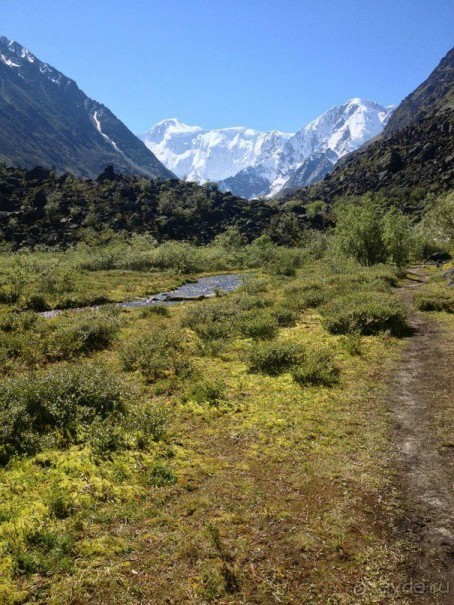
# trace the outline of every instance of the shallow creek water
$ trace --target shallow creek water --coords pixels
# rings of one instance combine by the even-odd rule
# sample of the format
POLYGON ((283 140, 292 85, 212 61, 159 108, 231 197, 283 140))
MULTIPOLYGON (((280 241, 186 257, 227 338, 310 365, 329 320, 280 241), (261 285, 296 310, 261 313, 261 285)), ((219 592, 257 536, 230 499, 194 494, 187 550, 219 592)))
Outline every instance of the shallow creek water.
MULTIPOLYGON (((196 282, 185 284, 174 290, 167 292, 156 294, 149 297, 115 304, 120 307, 126 308, 143 307, 154 305, 171 305, 187 301, 198 300, 215 296, 217 291, 230 292, 236 290, 243 282, 246 276, 238 274, 225 274, 199 278, 196 282)), ((55 310, 44 312, 41 315, 49 318, 54 317, 62 312, 62 310, 55 310)), ((87 308, 97 308, 95 307, 84 307, 87 308)))

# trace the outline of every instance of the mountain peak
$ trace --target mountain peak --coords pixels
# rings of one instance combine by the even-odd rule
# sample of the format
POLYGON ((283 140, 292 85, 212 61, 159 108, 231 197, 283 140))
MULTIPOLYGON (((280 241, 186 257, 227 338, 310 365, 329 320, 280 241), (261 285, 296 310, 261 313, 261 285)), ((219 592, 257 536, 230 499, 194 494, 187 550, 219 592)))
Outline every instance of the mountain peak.
POLYGON ((57 170, 71 172, 79 176, 96 177, 106 165, 114 165, 118 171, 130 174, 140 174, 170 178, 174 176, 156 158, 107 108, 86 96, 78 87, 75 82, 48 64, 41 61, 26 48, 17 42, 2 36, 0 40, 0 112, 2 116, 2 127, 0 131, 0 161, 27 167, 35 165, 55 166, 57 170))
POLYGON ((318 174, 315 165, 319 162, 323 164, 324 170, 333 165, 338 158, 355 149, 383 130, 384 121, 391 111, 376 102, 356 97, 343 104, 333 107, 295 133, 285 133, 275 130, 264 132, 241 126, 208 130, 185 124, 178 118, 171 118, 160 121, 145 133, 138 135, 165 165, 180 177, 202 183, 206 181, 221 181, 222 186, 241 196, 250 197, 268 192, 273 193, 283 186, 294 171, 298 169, 304 161, 311 157, 311 175, 318 174), (235 183, 240 184, 237 189, 235 183))

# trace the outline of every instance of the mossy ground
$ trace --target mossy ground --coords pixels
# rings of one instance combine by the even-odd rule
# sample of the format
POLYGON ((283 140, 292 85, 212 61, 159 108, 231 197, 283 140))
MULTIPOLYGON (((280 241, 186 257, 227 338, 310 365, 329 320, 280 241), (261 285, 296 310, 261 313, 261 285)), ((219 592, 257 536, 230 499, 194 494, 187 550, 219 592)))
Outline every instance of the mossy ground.
MULTIPOLYGON (((0 470, 0 602, 73 603, 252 603, 320 604, 383 603, 383 585, 399 581, 405 548, 397 542, 394 526, 399 506, 390 459, 389 416, 385 401, 386 378, 400 356, 401 341, 384 332, 374 336, 353 336, 361 342, 352 349, 345 336, 331 335, 324 328, 318 308, 298 310, 296 326, 279 328, 277 341, 290 341, 310 350, 329 349, 339 370, 340 381, 329 386, 299 386, 289 371, 276 376, 248 372, 247 353, 257 342, 236 333, 219 348, 206 348, 183 320, 191 305, 201 309, 217 300, 170 307, 168 316, 146 315, 137 309, 122 310, 120 334, 108 348, 88 355, 120 376, 131 394, 131 405, 158 406, 166 411, 167 431, 157 439, 98 455, 89 442, 76 443, 65 448, 47 447, 34 456, 13 459, 0 470), (163 325, 180 334, 179 355, 191 363, 191 372, 182 376, 172 372, 152 384, 139 372, 123 371, 120 353, 124 344, 147 332, 151 325, 163 325)), ((309 281, 316 281, 328 299, 346 288, 376 288, 378 282, 387 288, 393 271, 386 268, 359 270, 355 267, 335 268, 320 262, 306 266, 293 277, 264 276, 267 290, 253 294, 269 300, 270 306, 291 304, 309 281)), ((406 602, 393 594, 386 602, 406 602)))

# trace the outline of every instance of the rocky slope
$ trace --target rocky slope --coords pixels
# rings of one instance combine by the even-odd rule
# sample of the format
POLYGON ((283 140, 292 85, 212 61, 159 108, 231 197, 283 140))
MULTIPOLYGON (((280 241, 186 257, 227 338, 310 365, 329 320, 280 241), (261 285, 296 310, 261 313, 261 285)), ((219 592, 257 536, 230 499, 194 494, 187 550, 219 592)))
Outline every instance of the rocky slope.
POLYGON ((206 181, 219 181, 222 189, 243 197, 272 196, 284 187, 305 185, 319 180, 332 169, 338 159, 361 146, 364 142, 380 133, 392 110, 374 102, 361 99, 352 99, 344 105, 333 107, 294 134, 288 134, 277 131, 261 132, 242 127, 230 128, 209 131, 196 126, 186 125, 176 118, 160 122, 144 134, 138 135, 165 165, 181 178, 202 183, 206 181))
POLYGON ((220 191, 215 187, 177 180, 147 179, 142 176, 118 175, 110 167, 103 171, 95 180, 78 178, 70 174, 56 175, 54 171, 37 167, 29 170, 0 166, 0 242, 8 242, 14 250, 23 247, 33 247, 38 244, 66 247, 88 236, 107 229, 132 234, 149 234, 159 241, 174 239, 206 244, 229 227, 237 227, 249 242, 265 232, 282 210, 278 207, 258 200, 248 201, 220 191))
POLYGON ((37 165, 48 167, 54 166, 60 172, 68 171, 80 176, 94 177, 108 164, 114 165, 117 169, 129 174, 142 174, 151 177, 173 178, 172 173, 160 163, 150 150, 105 106, 87 97, 78 87, 76 83, 49 65, 40 61, 28 50, 19 44, 4 37, 0 38, 0 161, 17 166, 30 167, 37 165))
POLYGON ((338 162, 334 171, 317 184, 287 194, 284 199, 308 202, 320 199, 331 203, 342 196, 361 195, 368 193, 380 194, 403 205, 408 211, 421 211, 424 205, 424 201, 429 193, 438 194, 454 187, 454 49, 451 49, 432 73, 418 88, 405 98, 392 115, 381 136, 338 162))

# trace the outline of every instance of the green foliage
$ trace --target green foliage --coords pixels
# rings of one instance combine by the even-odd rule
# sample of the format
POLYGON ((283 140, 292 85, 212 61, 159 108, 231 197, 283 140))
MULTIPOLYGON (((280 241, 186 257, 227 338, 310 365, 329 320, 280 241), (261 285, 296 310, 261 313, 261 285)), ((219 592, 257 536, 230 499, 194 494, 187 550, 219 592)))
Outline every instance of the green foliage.
POLYGON ((278 324, 275 318, 270 313, 261 313, 251 312, 242 318, 239 324, 239 330, 241 335, 246 338, 251 338, 259 340, 265 340, 272 339, 277 335, 278 329, 278 324))
POLYGON ((256 343, 249 351, 246 357, 247 364, 250 372, 263 373, 272 376, 280 374, 289 370, 300 363, 304 357, 304 351, 301 346, 294 343, 284 342, 256 343))
POLYGON ((425 292, 417 293, 414 298, 414 303, 417 309, 424 311, 443 311, 449 313, 454 313, 454 292, 439 288, 440 289, 435 289, 425 292))
POLYGON ((341 342, 346 351, 352 356, 361 355, 363 350, 362 347, 362 343, 361 336, 360 332, 353 331, 347 334, 343 337, 341 342))
POLYGON ((359 333, 363 335, 372 335, 381 332, 388 331, 395 336, 403 336, 408 334, 409 329, 405 307, 390 295, 378 293, 365 290, 339 296, 322 308, 323 320, 324 325, 328 332, 335 334, 342 334, 359 333))
POLYGON ((171 468, 167 465, 157 460, 152 467, 148 469, 147 474, 146 480, 148 484, 154 487, 164 487, 173 485, 177 482, 177 478, 175 474, 171 468))
POLYGON ((367 202, 363 205, 339 205, 336 210, 336 216, 335 243, 343 254, 354 257, 360 264, 368 266, 385 261, 387 253, 383 237, 383 222, 381 209, 371 202, 367 202))
POLYGON ((27 548, 17 555, 17 571, 21 573, 41 573, 47 575, 60 572, 66 573, 72 570, 73 565, 74 549, 74 538, 70 533, 54 531, 50 531, 43 529, 30 536, 27 541, 27 548))
POLYGON ((283 304, 275 306, 271 311, 271 314, 275 319, 280 327, 292 327, 296 325, 298 318, 298 314, 283 304))
POLYGON ((149 382, 153 382, 171 375, 178 375, 179 372, 184 370, 180 363, 179 349, 181 340, 181 335, 179 332, 162 325, 153 325, 148 327, 146 331, 123 344, 120 353, 120 357, 123 367, 127 371, 139 371, 149 382))
POLYGON ((76 441, 80 435, 80 426, 89 426, 97 419, 103 419, 113 414, 123 414, 125 409, 123 388, 115 375, 98 364, 83 364, 76 366, 61 366, 43 372, 28 374, 6 380, 0 386, 0 447, 1 459, 5 461, 15 454, 29 454, 38 451, 47 441, 43 438, 50 435, 57 443, 67 443, 76 441))
POLYGON ((193 400, 200 404, 207 404, 211 406, 218 406, 220 402, 224 399, 226 388, 225 384, 222 380, 206 379, 198 381, 189 388, 185 395, 186 400, 193 400))
POLYGON ((93 453, 100 456, 104 456, 109 455, 124 448, 126 445, 124 433, 124 427, 115 420, 96 420, 90 427, 88 442, 93 453))
POLYGON ((165 436, 168 424, 169 415, 167 409, 161 405, 145 403, 147 404, 134 406, 130 411, 127 424, 128 428, 132 433, 136 444, 139 449, 144 449, 152 442, 158 442, 165 436))
POLYGON ((322 212, 323 208, 327 205, 326 204, 323 200, 317 200, 315 201, 310 203, 306 205, 306 213, 309 218, 314 218, 318 213, 322 212))
POLYGON ((412 227, 412 223, 411 219, 396 208, 392 208, 385 215, 383 221, 383 239, 389 257, 396 265, 399 270, 403 270, 408 263, 413 244, 412 227))
POLYGON ((334 356, 330 350, 326 349, 314 349, 306 354, 300 365, 299 365, 292 370, 292 375, 295 381, 301 386, 310 385, 314 385, 331 386, 339 381, 339 368, 335 365, 334 356))
POLYGON ((146 306, 141 309, 141 317, 146 318, 152 316, 156 316, 169 317, 170 313, 169 308, 165 306, 160 304, 158 305, 154 305, 146 306))
POLYGON ((304 284, 300 287, 293 287, 285 291, 285 296, 286 304, 292 309, 299 311, 303 311, 310 308, 317 308, 326 302, 327 294, 326 290, 324 290, 320 284, 304 284))
POLYGON ((119 329, 119 323, 118 318, 109 313, 106 309, 80 312, 73 315, 58 316, 52 326, 52 335, 50 356, 57 359, 69 359, 95 351, 104 349, 112 343, 119 329))

